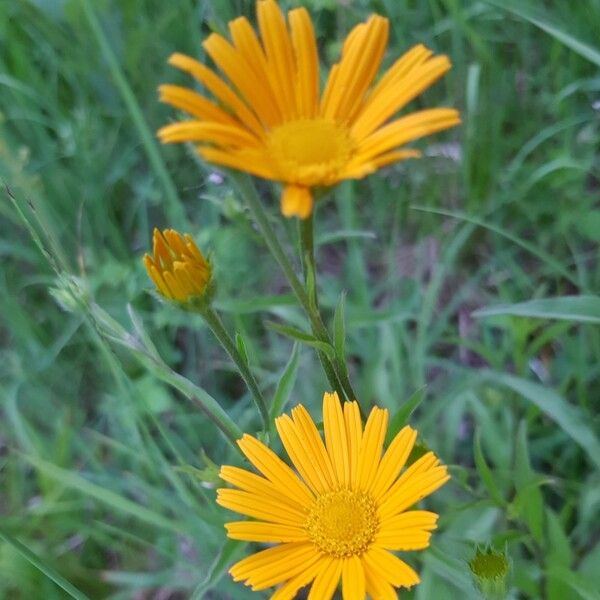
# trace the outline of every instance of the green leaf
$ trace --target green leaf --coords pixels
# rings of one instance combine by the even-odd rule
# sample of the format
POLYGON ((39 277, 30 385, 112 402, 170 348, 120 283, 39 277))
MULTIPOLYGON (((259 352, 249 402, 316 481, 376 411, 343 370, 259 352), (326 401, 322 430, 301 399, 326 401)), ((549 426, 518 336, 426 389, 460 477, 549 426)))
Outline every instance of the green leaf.
POLYGON ((248 355, 246 345, 242 336, 236 331, 235 338, 235 342, 237 350, 245 364, 249 366, 249 362, 248 355))
MULTIPOLYGON (((548 578, 559 580, 571 589, 583 600, 599 600, 600 596, 598 590, 590 580, 583 577, 580 573, 576 573, 562 566, 554 566, 547 570, 548 578)), ((575 596, 569 595, 569 600, 572 598, 575 600, 575 596)))
POLYGON ((515 485, 518 492, 513 504, 538 542, 542 544, 544 533, 544 509, 543 498, 536 479, 537 475, 531 467, 528 447, 526 421, 521 421, 517 434, 515 453, 515 485))
POLYGON ((227 540, 224 544, 219 554, 213 563, 205 579, 197 587, 191 596, 191 600, 201 600, 207 592, 216 586, 223 575, 226 568, 240 556, 248 543, 236 540, 227 540))
POLYGON ((590 425, 591 417, 586 417, 584 410, 578 409, 569 403, 553 390, 521 378, 512 375, 490 371, 482 371, 482 376, 487 380, 511 389, 536 406, 545 414, 559 425, 567 435, 585 451, 593 464, 600 469, 600 442, 590 425))
POLYGON ((317 299, 316 288, 316 276, 314 268, 314 263, 310 260, 308 254, 305 259, 306 269, 306 290, 312 310, 317 310, 316 297, 317 299))
POLYGON ((406 400, 395 414, 390 423, 387 436, 388 443, 393 439, 404 425, 406 425, 409 419, 412 414, 424 399, 427 386, 423 386, 418 389, 406 400))
POLYGON ((18 552, 28 561, 69 595, 76 600, 89 600, 88 596, 81 592, 65 579, 54 569, 41 560, 37 555, 7 532, 0 528, 0 538, 5 542, 11 546, 18 552))
POLYGON ((345 349, 345 342, 346 338, 345 331, 345 292, 343 292, 336 307, 334 317, 334 346, 337 357, 338 363, 344 370, 345 374, 347 374, 346 356, 345 349))
POLYGON ((558 260, 549 253, 528 241, 515 235, 509 230, 496 225, 491 222, 481 218, 475 217, 459 211, 452 211, 444 209, 436 209, 424 206, 412 205, 411 208, 424 212, 450 217, 479 226, 495 233, 505 238, 518 245, 545 263, 554 271, 561 274, 564 278, 570 281, 575 285, 579 285, 577 278, 558 260))
POLYGON ((506 506, 506 502, 503 497, 495 481, 491 470, 486 461, 481 445, 480 435, 478 431, 474 437, 474 458, 476 467, 479 474, 489 495, 498 506, 506 506))
POLYGON ((188 475, 192 478, 203 483, 207 483, 213 485, 219 485, 222 481, 219 476, 219 469, 216 467, 208 466, 203 469, 199 469, 191 465, 182 465, 174 467, 175 471, 184 473, 188 475))
POLYGON ((547 564, 560 565, 569 568, 572 562, 572 551, 570 543, 558 516, 555 512, 548 508, 546 510, 546 527, 548 542, 548 548, 546 554, 547 564))
POLYGON ((568 296, 533 300, 520 303, 494 306, 482 308, 472 313, 476 317, 484 317, 502 315, 509 315, 548 319, 566 320, 579 322, 600 323, 600 297, 588 295, 589 296, 568 296))
POLYGON ((280 324, 268 321, 266 324, 269 328, 285 336, 315 348, 324 353, 331 359, 335 359, 335 350, 330 344, 321 341, 312 335, 302 331, 292 326, 280 324))
POLYGON ((300 355, 299 348, 299 344, 295 343, 293 348, 292 353, 279 380, 270 410, 270 416, 271 422, 276 417, 280 415, 288 400, 294 385, 296 378, 300 355))
POLYGON ((600 51, 592 46, 582 41, 577 37, 564 29, 564 23, 559 24, 548 18, 548 13, 546 9, 543 11, 531 6, 527 6, 527 2, 511 0, 484 0, 487 2, 501 9, 511 12, 541 29, 566 46, 570 48, 584 58, 600 67, 600 51))
POLYGON ((264 312, 273 311, 282 307, 293 306, 297 304, 297 301, 293 295, 271 295, 269 296, 260 296, 247 299, 230 299, 219 301, 214 303, 214 307, 220 312, 230 312, 236 314, 249 314, 259 312, 264 312))

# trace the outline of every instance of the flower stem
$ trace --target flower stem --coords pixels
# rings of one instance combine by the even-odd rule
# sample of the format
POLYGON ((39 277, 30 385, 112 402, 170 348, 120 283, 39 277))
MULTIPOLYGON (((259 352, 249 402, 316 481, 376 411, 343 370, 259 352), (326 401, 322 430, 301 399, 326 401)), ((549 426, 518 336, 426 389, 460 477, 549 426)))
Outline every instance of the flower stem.
MULTIPOLYGON (((321 326, 327 336, 324 340, 331 344, 329 336, 320 316, 318 298, 318 288, 316 280, 317 274, 314 243, 314 211, 309 217, 300 221, 300 229, 301 251, 304 273, 305 283, 311 306, 311 310, 316 313, 321 326), (312 282, 309 290, 309 282, 312 278, 312 282)), ((350 401, 357 399, 348 376, 344 361, 344 357, 336 354, 335 368, 346 397, 350 401)))
POLYGON ((210 306, 206 306, 198 310, 210 328, 213 333, 236 366, 240 374, 251 393, 260 415, 263 423, 263 427, 265 431, 269 431, 269 414, 266 402, 258 385, 255 378, 251 372, 246 360, 239 352, 234 341, 226 330, 220 317, 216 311, 210 306))
MULTIPOLYGON (((286 254, 270 223, 257 192, 249 177, 232 171, 233 177, 243 198, 246 202, 262 234, 266 244, 283 271, 292 289, 308 318, 314 335, 319 340, 328 344, 332 345, 327 331, 316 308, 312 306, 311 301, 292 264, 286 254)), ((329 382, 342 398, 347 397, 352 400, 346 391, 335 365, 324 352, 318 352, 321 363, 329 382)))

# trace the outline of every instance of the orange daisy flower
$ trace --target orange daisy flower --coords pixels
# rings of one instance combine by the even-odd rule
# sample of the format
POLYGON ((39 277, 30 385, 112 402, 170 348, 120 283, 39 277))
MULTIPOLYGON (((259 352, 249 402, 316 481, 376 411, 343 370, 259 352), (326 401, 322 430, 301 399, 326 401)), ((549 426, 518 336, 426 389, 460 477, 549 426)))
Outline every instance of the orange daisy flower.
POLYGON ((240 561, 229 570, 233 577, 256 590, 279 586, 272 596, 273 600, 292 600, 300 588, 312 583, 308 600, 331 600, 341 580, 343 600, 364 600, 366 593, 375 600, 396 599, 396 587, 410 587, 420 582, 417 572, 391 552, 423 549, 428 546, 432 530, 436 529, 437 513, 408 509, 443 485, 449 478, 446 468, 431 451, 404 470, 418 434, 408 425, 398 433, 382 456, 388 421, 388 410, 373 408, 363 430, 357 402, 340 403, 337 394, 325 394, 323 401, 324 442, 308 411, 301 405, 275 420, 278 432, 296 472, 263 443, 247 434, 237 443, 260 475, 232 466, 222 466, 220 477, 237 487, 218 490, 217 502, 224 507, 255 519, 226 523, 228 536, 234 539, 277 544, 240 561))
POLYGON ((275 0, 258 0, 256 5, 260 39, 245 17, 229 22, 231 41, 214 32, 202 43, 206 52, 221 71, 222 76, 192 58, 176 53, 168 59, 172 65, 190 74, 212 95, 213 99, 181 86, 163 84, 160 89, 161 100, 189 114, 192 119, 164 126, 157 134, 163 143, 196 142, 198 151, 206 161, 283 183, 281 206, 284 216, 309 217, 313 207, 313 188, 333 185, 345 179, 361 178, 390 163, 420 156, 420 151, 403 147, 406 143, 454 126, 460 122, 458 111, 450 108, 437 108, 418 111, 390 121, 393 116, 449 70, 451 65, 446 55, 435 56, 424 45, 416 45, 398 59, 378 81, 373 83, 387 47, 389 20, 376 14, 353 29, 345 41, 339 63, 333 65, 322 94, 319 85, 319 59, 314 30, 309 14, 303 7, 289 11, 287 20, 275 0))

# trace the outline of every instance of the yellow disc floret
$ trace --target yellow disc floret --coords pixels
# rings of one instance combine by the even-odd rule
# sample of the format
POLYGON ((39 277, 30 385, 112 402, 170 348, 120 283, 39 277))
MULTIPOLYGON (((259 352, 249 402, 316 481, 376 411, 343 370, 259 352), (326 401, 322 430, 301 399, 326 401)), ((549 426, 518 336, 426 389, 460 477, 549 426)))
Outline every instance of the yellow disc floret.
POLYGON ((378 530, 379 522, 376 503, 369 495, 363 492, 346 489, 342 489, 323 494, 316 499, 310 511, 305 525, 309 538, 321 552, 337 558, 350 557, 355 555, 359 556, 366 552, 372 543, 378 530))

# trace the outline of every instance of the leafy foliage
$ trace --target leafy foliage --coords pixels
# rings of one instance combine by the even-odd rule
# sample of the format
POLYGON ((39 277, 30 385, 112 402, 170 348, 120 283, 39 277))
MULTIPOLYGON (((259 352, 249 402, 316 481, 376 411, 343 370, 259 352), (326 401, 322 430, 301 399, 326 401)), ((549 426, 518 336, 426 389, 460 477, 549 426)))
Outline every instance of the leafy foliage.
MULTIPOLYGON (((216 302, 276 413, 290 402, 316 406, 327 386, 313 346, 330 353, 309 335, 306 322, 226 175, 211 173, 181 148, 157 146, 153 132, 171 116, 156 100, 156 85, 179 78, 165 63, 171 51, 199 54, 201 38, 241 12, 252 16, 252 3, 234 0, 29 1, 0 3, 0 176, 7 187, 0 208, 2 359, 0 366, 0 595, 13 598, 61 598, 78 593, 94 598, 258 598, 222 575, 242 545, 223 539, 223 512, 215 505, 210 465, 232 460, 233 453, 210 421, 187 399, 203 393, 215 398, 241 430, 254 431, 259 425, 249 392, 200 319, 177 313, 150 295, 140 256, 148 249, 153 225, 193 232, 201 247, 212 249, 218 287, 216 302), (138 356, 150 347, 164 364, 156 374, 138 356)), ((454 71, 425 97, 462 109, 464 126, 422 144, 426 159, 399 165, 364 181, 344 184, 320 201, 316 217, 319 301, 337 349, 347 355, 348 373, 362 404, 379 403, 420 429, 422 440, 452 466, 453 482, 433 501, 442 518, 434 544, 418 566, 423 582, 404 598, 478 598, 467 567, 479 544, 508 550, 513 598, 596 598, 600 588, 598 415, 600 393, 599 260, 599 191, 597 33, 600 3, 511 2, 507 13, 501 2, 364 0, 349 2, 309 1, 326 56, 336 58, 343 34, 371 11, 385 12, 392 22, 392 58, 418 41, 451 55, 454 71)), ((296 249, 297 235, 292 223, 280 221, 273 203, 273 225, 296 249)))

